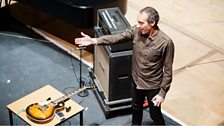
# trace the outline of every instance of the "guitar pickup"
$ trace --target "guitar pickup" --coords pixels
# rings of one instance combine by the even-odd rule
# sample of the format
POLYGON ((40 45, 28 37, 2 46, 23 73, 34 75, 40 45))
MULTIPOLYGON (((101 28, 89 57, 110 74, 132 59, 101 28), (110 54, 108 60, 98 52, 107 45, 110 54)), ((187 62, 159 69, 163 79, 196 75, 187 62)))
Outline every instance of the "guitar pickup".
POLYGON ((45 104, 44 106, 43 104, 43 107, 45 110, 49 108, 49 106, 45 104))

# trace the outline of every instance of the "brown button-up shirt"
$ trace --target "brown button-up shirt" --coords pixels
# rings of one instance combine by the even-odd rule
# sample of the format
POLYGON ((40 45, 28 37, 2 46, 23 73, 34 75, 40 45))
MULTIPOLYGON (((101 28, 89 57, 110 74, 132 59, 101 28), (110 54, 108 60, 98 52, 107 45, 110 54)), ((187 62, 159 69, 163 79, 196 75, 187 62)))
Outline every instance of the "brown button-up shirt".
POLYGON ((174 45, 172 41, 165 33, 160 30, 159 29, 156 35, 150 37, 141 35, 141 34, 136 26, 133 26, 132 28, 122 33, 114 35, 107 35, 97 38, 97 42, 100 44, 102 43, 106 44, 110 44, 115 43, 120 41, 133 40, 133 47, 132 68, 132 73, 133 79, 137 85, 137 89, 149 90, 152 89, 160 89, 159 95, 165 98, 165 96, 168 91, 169 90, 172 79, 172 67, 174 55, 174 45))

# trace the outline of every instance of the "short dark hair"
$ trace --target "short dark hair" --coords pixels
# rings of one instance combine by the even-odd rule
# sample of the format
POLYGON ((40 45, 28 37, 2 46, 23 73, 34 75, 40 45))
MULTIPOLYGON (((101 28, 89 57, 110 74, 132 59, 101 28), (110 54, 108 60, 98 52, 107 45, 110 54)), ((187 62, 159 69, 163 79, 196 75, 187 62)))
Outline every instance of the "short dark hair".
POLYGON ((148 20, 147 20, 149 23, 153 21, 155 21, 155 25, 156 27, 158 23, 160 18, 159 14, 156 9, 155 9, 152 7, 146 7, 142 9, 141 8, 140 13, 146 13, 148 16, 148 20))

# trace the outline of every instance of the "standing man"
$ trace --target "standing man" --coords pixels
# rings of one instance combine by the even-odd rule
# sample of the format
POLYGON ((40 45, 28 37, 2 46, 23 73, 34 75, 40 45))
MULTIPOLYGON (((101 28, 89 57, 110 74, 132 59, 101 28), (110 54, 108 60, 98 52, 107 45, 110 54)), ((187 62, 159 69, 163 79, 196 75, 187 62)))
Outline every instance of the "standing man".
POLYGON ((166 95, 170 87, 172 80, 172 68, 174 56, 174 44, 172 40, 165 33, 159 29, 158 24, 160 18, 158 12, 154 8, 150 7, 146 7, 139 11, 137 18, 137 24, 131 28, 122 33, 114 35, 108 35, 102 36, 98 38, 93 38, 81 32, 82 38, 76 38, 74 43, 80 46, 87 46, 93 44, 110 44, 118 42, 123 41, 133 40, 133 46, 132 69, 132 75, 133 79, 132 88, 132 111, 133 109, 132 118, 132 125, 141 125, 142 121, 143 111, 143 105, 146 96, 148 100, 149 110, 150 116, 156 125, 166 125, 161 111, 161 105, 164 101, 166 95))

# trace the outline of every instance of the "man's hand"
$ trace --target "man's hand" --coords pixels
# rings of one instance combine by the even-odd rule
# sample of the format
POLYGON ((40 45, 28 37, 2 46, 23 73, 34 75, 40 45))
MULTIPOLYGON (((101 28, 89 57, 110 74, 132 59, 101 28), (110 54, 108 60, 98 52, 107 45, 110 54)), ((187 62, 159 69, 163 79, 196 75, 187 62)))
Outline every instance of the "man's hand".
POLYGON ((75 39, 75 44, 78 44, 80 46, 88 46, 92 44, 96 44, 97 43, 95 38, 91 38, 91 37, 87 35, 82 32, 81 31, 81 35, 84 37, 78 38, 75 39))
POLYGON ((155 104, 153 105, 159 107, 161 104, 162 103, 164 102, 164 98, 158 95, 157 95, 153 97, 151 101, 155 104))

